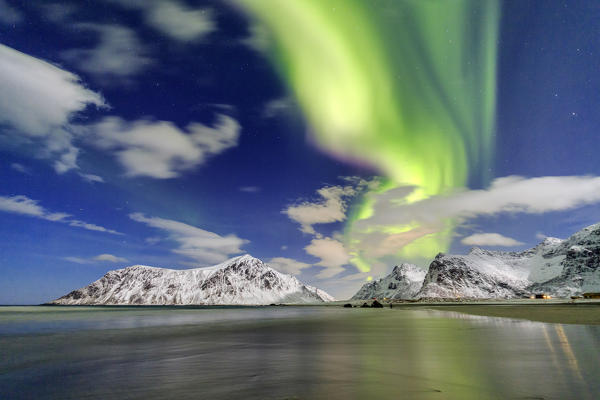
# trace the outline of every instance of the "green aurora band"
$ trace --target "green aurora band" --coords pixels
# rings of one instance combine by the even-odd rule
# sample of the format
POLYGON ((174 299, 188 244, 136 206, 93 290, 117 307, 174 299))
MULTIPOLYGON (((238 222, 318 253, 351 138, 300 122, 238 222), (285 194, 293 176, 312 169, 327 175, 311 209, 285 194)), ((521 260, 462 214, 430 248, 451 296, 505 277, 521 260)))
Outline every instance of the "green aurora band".
MULTIPOLYGON (((266 32, 268 39, 268 55, 304 112, 318 146, 337 157, 374 166, 383 176, 381 187, 364 195, 359 204, 354 204, 345 229, 345 244, 353 257, 352 262, 362 271, 368 271, 371 260, 360 251, 360 235, 354 222, 370 218, 377 195, 393 188, 412 185, 414 191, 398 202, 414 202, 464 186, 470 178, 477 177, 485 181, 492 154, 495 118, 497 38, 500 9, 496 0, 237 0, 262 32, 266 32)), ((401 249, 397 255, 405 257, 430 257, 449 247, 453 221, 446 221, 442 232, 423 235, 401 249)), ((417 221, 409 226, 370 227, 386 234, 399 234, 412 231, 419 226, 417 221)))

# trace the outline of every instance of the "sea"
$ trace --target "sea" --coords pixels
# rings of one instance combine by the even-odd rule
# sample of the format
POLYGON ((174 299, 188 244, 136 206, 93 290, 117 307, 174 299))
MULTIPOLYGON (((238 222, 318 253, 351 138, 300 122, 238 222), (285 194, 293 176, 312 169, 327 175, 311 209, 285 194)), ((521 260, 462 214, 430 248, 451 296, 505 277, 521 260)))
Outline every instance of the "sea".
POLYGON ((600 399, 600 326, 551 324, 503 318, 484 317, 426 309, 368 309, 325 306, 217 307, 125 307, 12 306, 0 308, 0 399, 364 399, 600 399))

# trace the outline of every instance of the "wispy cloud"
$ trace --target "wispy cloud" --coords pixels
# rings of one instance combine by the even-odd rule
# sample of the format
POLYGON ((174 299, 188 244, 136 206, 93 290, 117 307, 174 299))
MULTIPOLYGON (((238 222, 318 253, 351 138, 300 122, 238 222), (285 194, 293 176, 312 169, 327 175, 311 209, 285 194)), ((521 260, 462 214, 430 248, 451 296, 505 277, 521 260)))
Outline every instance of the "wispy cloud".
POLYGON ((153 62, 144 46, 137 37, 134 31, 126 27, 118 25, 106 25, 90 23, 75 24, 77 28, 94 32, 98 35, 99 39, 98 43, 95 47, 87 49, 82 48, 66 50, 61 53, 62 58, 75 64, 78 68, 95 76, 109 83, 118 80, 128 79, 138 73, 153 62))
POLYGON ((260 192, 261 188, 257 186, 244 186, 239 188, 240 191, 248 193, 256 193, 260 192))
POLYGON ((126 258, 114 256, 115 255, 103 253, 105 254, 96 255, 93 259, 96 261, 104 261, 116 263, 119 262, 125 262, 129 261, 126 258))
POLYGON ((105 254, 101 254, 93 257, 87 258, 78 257, 72 256, 64 257, 65 260, 75 263, 84 264, 96 264, 100 262, 122 263, 128 261, 126 258, 115 256, 111 254, 105 254))
POLYGON ((306 252, 311 255, 320 259, 315 265, 326 267, 316 275, 317 278, 322 279, 330 278, 344 271, 343 266, 349 264, 350 258, 344 246, 340 241, 330 238, 321 238, 317 239, 313 239, 308 246, 305 247, 306 252))
POLYGON ((269 265, 278 271, 289 274, 293 275, 297 275, 301 274, 303 270, 310 268, 312 265, 295 260, 290 258, 282 257, 276 257, 266 261, 269 265))
POLYGON ((17 195, 15 196, 0 196, 0 211, 48 220, 48 221, 64 223, 74 227, 78 227, 89 230, 114 234, 120 235, 123 233, 94 224, 71 218, 71 215, 63 212, 52 212, 47 210, 38 204, 39 202, 23 195, 17 195))
POLYGON ((95 124, 83 127, 84 132, 89 132, 91 136, 88 140, 98 148, 112 152, 124 169, 129 177, 143 176, 160 179, 174 178, 182 173, 204 163, 209 156, 215 155, 237 145, 240 127, 237 121, 225 115, 219 115, 214 128, 196 122, 188 124, 185 130, 181 130, 171 122, 165 121, 138 120, 131 123, 117 117, 107 117, 95 124))
POLYGON ((283 98, 275 99, 268 102, 265 106, 263 112, 263 118, 273 118, 285 112, 291 108, 294 103, 290 98, 285 97, 283 98))
POLYGON ((49 4, 40 2, 35 4, 43 14, 45 18, 55 23, 69 23, 73 16, 79 9, 75 4, 57 3, 51 3, 49 4))
POLYGON ((75 263, 82 264, 89 264, 93 262, 89 259, 77 257, 73 256, 66 256, 68 257, 63 257, 64 260, 75 263))
POLYGON ((536 232, 535 237, 536 239, 543 240, 547 238, 549 236, 541 232, 536 232))
POLYGON ((21 173, 29 175, 31 174, 31 172, 29 168, 19 163, 12 163, 10 166, 12 169, 21 173))
POLYGON ((173 40, 184 42, 189 42, 198 40, 203 38, 208 34, 216 30, 216 24, 214 20, 213 13, 208 8, 192 8, 179 1, 151 0, 111 0, 124 7, 141 10, 148 25, 165 34, 173 40))
POLYGON ((249 35, 245 38, 241 40, 241 43, 251 48, 256 51, 263 53, 267 52, 272 42, 272 37, 264 26, 258 24, 254 24, 249 27, 249 35))
POLYGON ((105 232, 115 234, 122 234, 118 232, 104 227, 94 224, 79 220, 73 219, 72 220, 64 221, 67 222, 69 226, 78 227, 80 227, 89 230, 101 232, 105 232))
POLYGON ((4 0, 0 0, 0 23, 8 25, 15 25, 23 21, 23 16, 21 12, 16 9, 12 7, 4 0))
POLYGON ((134 213, 129 215, 132 220, 143 223, 151 227, 161 230, 166 233, 169 239, 178 243, 178 247, 171 251, 205 264, 212 265, 224 261, 232 255, 238 254, 243 252, 241 246, 250 242, 248 240, 242 239, 233 234, 224 236, 196 227, 177 221, 155 217, 147 217, 143 214, 139 213, 134 213))
POLYGON ((104 181, 104 179, 100 176, 92 174, 82 173, 77 174, 83 179, 88 182, 92 183, 96 182, 99 183, 103 183, 104 181))
POLYGON ((498 233, 478 233, 463 238, 461 241, 462 244, 476 246, 488 246, 509 247, 522 245, 523 243, 512 238, 504 236, 498 233))

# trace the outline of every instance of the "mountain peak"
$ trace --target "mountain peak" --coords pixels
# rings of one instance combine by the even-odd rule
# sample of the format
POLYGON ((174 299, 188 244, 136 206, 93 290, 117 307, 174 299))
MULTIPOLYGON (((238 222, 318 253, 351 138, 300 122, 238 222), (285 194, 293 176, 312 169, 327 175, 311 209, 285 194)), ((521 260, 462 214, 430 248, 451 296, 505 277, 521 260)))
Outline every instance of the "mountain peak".
POLYGON ((140 270, 145 269, 152 270, 156 270, 165 269, 163 268, 162 268, 150 266, 138 264, 134 265, 133 265, 122 268, 121 270, 136 270, 136 269, 140 270))
POLYGON ((256 258, 249 254, 243 254, 245 255, 238 256, 231 259, 231 260, 235 260, 239 262, 246 262, 263 263, 261 259, 256 258))
POLYGON ((543 241, 542 240, 542 244, 547 245, 552 245, 559 244, 563 242, 563 239, 561 239, 553 237, 545 237, 543 241))
POLYGON ((407 299, 411 298, 417 293, 421 286, 426 272, 414 264, 403 263, 395 266, 390 274, 378 280, 365 283, 362 287, 351 299, 369 299, 374 297, 379 298, 407 299))

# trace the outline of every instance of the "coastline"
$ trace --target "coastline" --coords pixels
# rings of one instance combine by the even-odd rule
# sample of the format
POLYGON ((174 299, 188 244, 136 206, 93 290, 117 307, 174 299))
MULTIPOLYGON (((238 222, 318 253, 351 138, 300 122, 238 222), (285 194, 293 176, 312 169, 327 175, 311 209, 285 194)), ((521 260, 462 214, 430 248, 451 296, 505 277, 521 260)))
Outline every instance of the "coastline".
MULTIPOLYGON (((407 309, 424 308, 439 311, 455 312, 473 315, 527 320, 547 323, 591 325, 600 325, 600 300, 575 300, 559 299, 541 300, 515 299, 513 300, 466 300, 454 301, 450 300, 444 301, 413 301, 387 302, 383 303, 384 307, 389 308, 391 304, 393 309, 407 309)), ((349 301, 354 306, 359 306, 366 302, 370 304, 371 300, 349 301)), ((344 302, 336 302, 339 307, 344 302)))
MULTIPOLYGON (((498 300, 472 300, 462 299, 458 301, 451 299, 433 301, 429 299, 418 301, 411 300, 399 301, 384 301, 383 306, 388 309, 392 306, 392 310, 426 309, 461 313, 473 315, 527 320, 547 323, 566 324, 600 325, 600 300, 588 300, 580 299, 575 301, 566 299, 534 300, 526 299, 498 300)), ((150 309, 154 308, 173 309, 231 309, 285 307, 338 307, 342 309, 345 304, 352 304, 353 308, 359 308, 364 303, 371 304, 373 300, 347 300, 323 303, 254 305, 131 305, 125 304, 72 305, 40 304, 39 306, 47 307, 80 309, 85 308, 113 308, 122 309, 127 308, 150 309)), ((339 312, 347 312, 350 310, 344 309, 339 312)))

